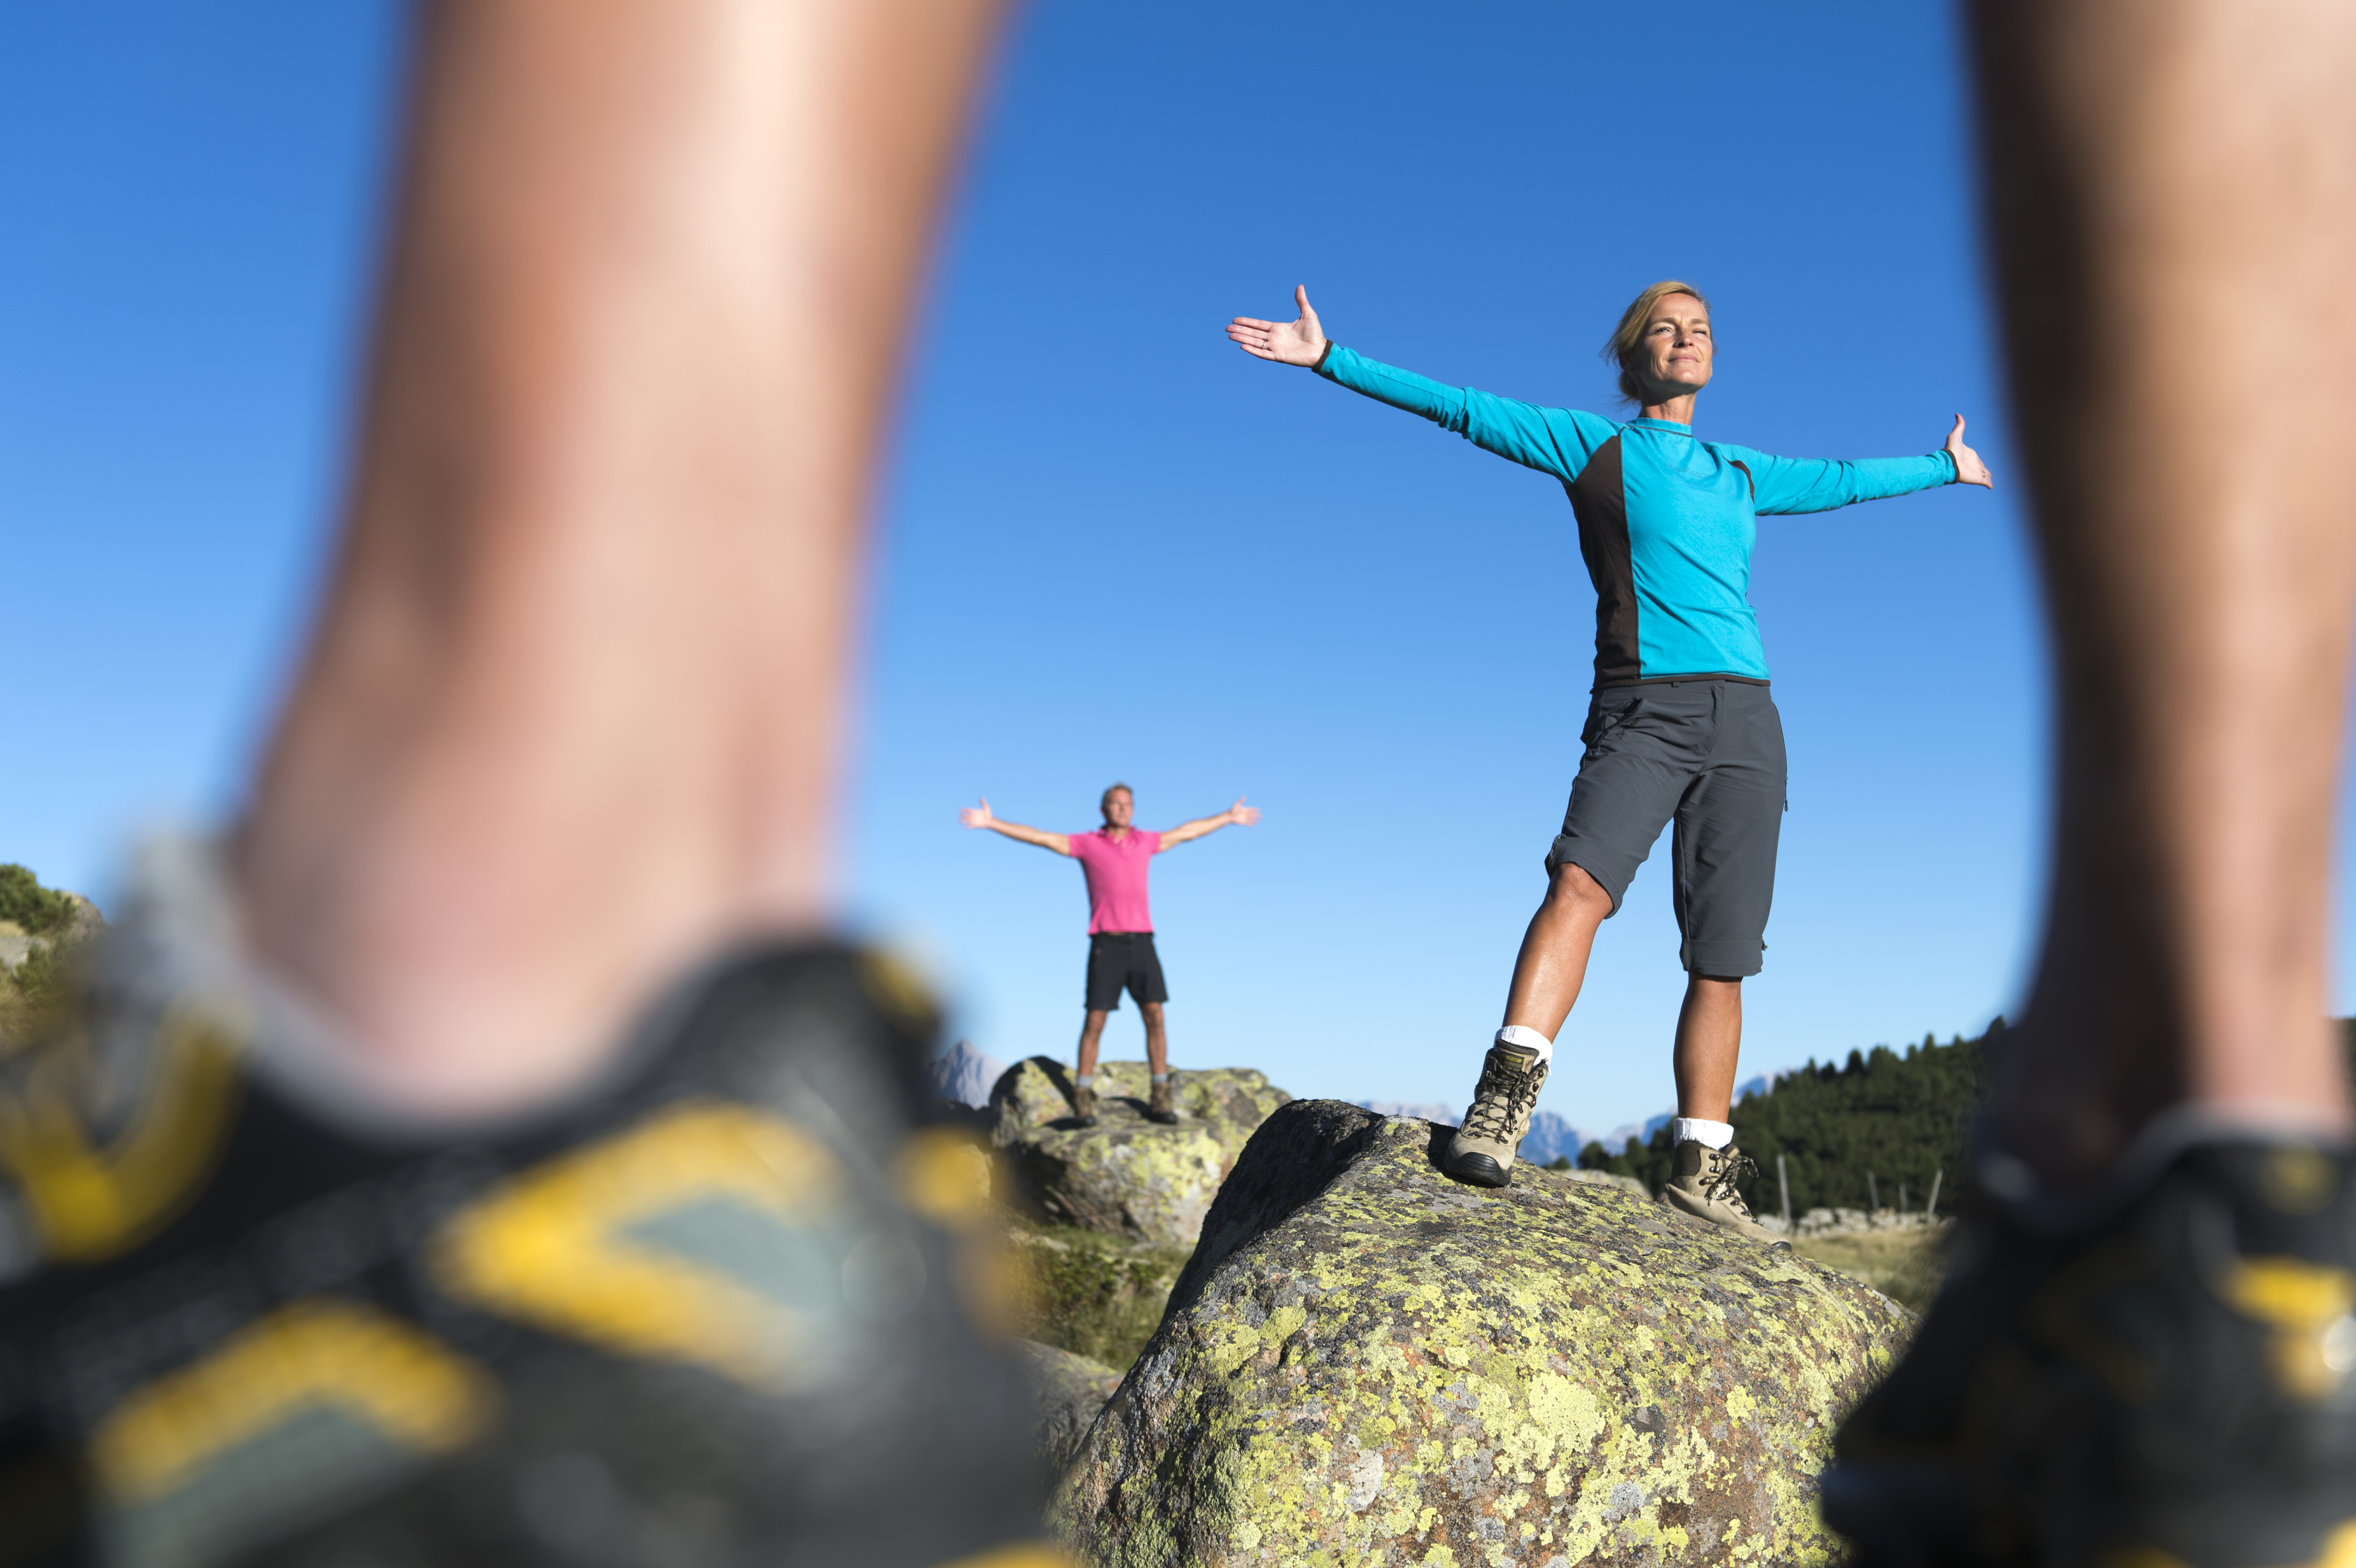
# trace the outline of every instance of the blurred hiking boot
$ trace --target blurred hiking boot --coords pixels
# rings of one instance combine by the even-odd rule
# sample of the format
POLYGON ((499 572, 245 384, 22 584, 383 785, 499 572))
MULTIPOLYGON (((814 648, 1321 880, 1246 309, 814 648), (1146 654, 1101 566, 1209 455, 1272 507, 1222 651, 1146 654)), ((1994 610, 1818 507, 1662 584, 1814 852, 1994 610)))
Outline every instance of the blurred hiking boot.
POLYGON ((1045 1563, 1019 1367, 974 1331, 969 1308, 991 1311, 993 1261, 969 1152, 946 1130, 910 1136, 934 1014, 922 990, 880 956, 830 944, 752 950, 691 977, 646 1017, 615 1063, 559 1104, 461 1131, 393 1121, 327 1085, 273 1034, 268 997, 221 981, 232 965, 182 965, 152 928, 123 931, 72 1032, 0 1066, 0 1563, 161 1568, 340 1563, 395 1568, 839 1562, 905 1565, 1045 1563))
POLYGON ((1148 1120, 1161 1125, 1175 1125, 1179 1119, 1174 1104, 1174 1093, 1171 1083, 1166 1077, 1163 1081, 1151 1083, 1148 1106, 1144 1114, 1148 1120))
POLYGON ((1444 1167, 1448 1174, 1461 1181, 1493 1188, 1508 1185, 1518 1146, 1526 1132, 1537 1097, 1550 1067, 1532 1048, 1498 1041, 1488 1050, 1472 1102, 1459 1130, 1451 1136, 1444 1167))
POLYGON ((1679 1141, 1673 1151, 1671 1174, 1662 1191, 1662 1200, 1673 1208, 1750 1240, 1780 1247, 1790 1245, 1783 1236, 1760 1225, 1736 1186, 1740 1176, 1756 1171, 1757 1165, 1732 1145, 1716 1150, 1692 1138, 1679 1141))
POLYGON ((2356 1552, 2356 1174, 2347 1152, 2303 1142, 2223 1138, 2180 1147, 2099 1216, 2061 1220, 2033 1200, 1979 1200, 1965 1221, 1949 1279, 1902 1361, 1843 1424, 1822 1488, 1826 1519, 1858 1543, 1866 1565, 2086 1565, 2092 1568, 2349 1568, 2356 1552))
POLYGON ((1071 1093, 1074 1119, 1081 1127, 1093 1126, 1096 1123, 1096 1096, 1092 1086, 1076 1085, 1071 1093))

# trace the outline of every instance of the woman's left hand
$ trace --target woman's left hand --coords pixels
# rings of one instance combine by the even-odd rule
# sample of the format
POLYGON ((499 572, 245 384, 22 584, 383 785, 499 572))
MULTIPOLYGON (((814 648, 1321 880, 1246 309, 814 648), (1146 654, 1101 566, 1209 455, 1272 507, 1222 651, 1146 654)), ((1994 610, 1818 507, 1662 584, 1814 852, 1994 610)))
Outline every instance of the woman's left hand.
POLYGON ((1944 444, 1955 467, 1956 482, 1993 488, 1993 476, 1976 453, 1962 440, 1966 422, 1960 412, 1944 444))

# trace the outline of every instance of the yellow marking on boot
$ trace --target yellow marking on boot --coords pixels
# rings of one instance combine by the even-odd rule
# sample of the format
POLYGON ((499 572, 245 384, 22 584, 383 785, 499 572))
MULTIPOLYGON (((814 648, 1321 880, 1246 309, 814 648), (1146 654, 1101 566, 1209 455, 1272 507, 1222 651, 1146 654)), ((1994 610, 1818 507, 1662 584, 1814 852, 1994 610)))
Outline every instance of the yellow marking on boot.
POLYGON ((2320 1555, 2303 1568, 2356 1568, 2356 1520, 2348 1520, 2336 1527, 2326 1540, 2320 1555))
MULTIPOLYGON (((2278 1568, 2356 1568, 2356 1520, 2340 1524, 2324 1541, 2319 1555, 2297 1564, 2280 1564, 2278 1568)), ((2108 1550, 2097 1561, 2097 1568, 2191 1568, 2182 1558, 2149 1545, 2108 1550)))
POLYGON ((427 1336, 374 1309, 339 1301, 312 1300, 287 1307, 228 1339, 200 1362, 141 1389, 112 1412, 93 1436, 91 1453, 101 1486, 120 1504, 136 1505, 173 1491, 218 1458, 308 1412, 327 1405, 361 1420, 402 1448, 420 1453, 445 1452, 462 1446, 485 1426, 497 1396, 488 1376, 427 1336))
POLYGON ((174 1008, 159 1024, 158 1061, 137 1109, 122 1136, 104 1147, 94 1147, 67 1090, 37 1075, 20 1100, 0 1093, 0 1162, 19 1183, 47 1254, 59 1261, 86 1264, 112 1258, 155 1233, 192 1199, 226 1140, 239 1096, 239 1038, 222 1019, 192 1009, 174 1008))
POLYGON ((941 1564, 938 1568, 1076 1568, 1076 1560, 1061 1548, 1046 1542, 1023 1542, 941 1564))
POLYGON ((894 1183, 904 1200, 919 1213, 948 1228, 963 1230, 990 1217, 994 1159, 969 1137, 942 1127, 918 1130, 907 1141, 894 1162, 894 1183))
POLYGON ((2270 1367, 2279 1386, 2297 1398, 2317 1399, 2332 1391, 2350 1369, 2349 1328, 2340 1327, 2356 1305, 2356 1278, 2345 1270, 2318 1266, 2292 1257, 2238 1259, 2222 1282, 2222 1294, 2236 1310, 2274 1328, 2267 1346, 2270 1367))
POLYGON ((913 965, 894 954, 880 950, 868 950, 858 955, 856 969, 871 999, 899 1027, 910 1034, 929 1036, 937 1025, 938 1013, 931 988, 923 982, 913 965))
POLYGON ((695 1363, 766 1390, 791 1386, 805 1367, 803 1334, 794 1313, 724 1275, 625 1234, 626 1228, 705 1200, 734 1200, 792 1227, 833 1207, 843 1188, 843 1175, 830 1153, 786 1122, 743 1107, 702 1102, 682 1104, 607 1141, 578 1150, 507 1181, 449 1221, 434 1250, 434 1273, 452 1295, 525 1322, 631 1354, 695 1363))

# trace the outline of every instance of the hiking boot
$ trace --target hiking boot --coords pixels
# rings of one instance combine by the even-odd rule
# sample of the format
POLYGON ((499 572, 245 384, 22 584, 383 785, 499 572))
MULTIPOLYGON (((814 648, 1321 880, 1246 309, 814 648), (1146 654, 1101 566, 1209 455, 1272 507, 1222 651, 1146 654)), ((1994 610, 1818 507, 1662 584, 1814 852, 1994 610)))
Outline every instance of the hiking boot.
POLYGON ((1972 1200, 1949 1278, 1901 1363, 1842 1425, 1822 1490, 1824 1514, 1875 1568, 2009 1568, 2016 1564, 2152 1568, 2342 1568, 2356 1554, 2356 1167, 2348 1153, 2299 1142, 2238 1139, 2179 1147, 2096 1219, 1984 1198, 1972 1200))
POLYGON ((1096 1125, 1096 1096, 1092 1086, 1075 1085, 1071 1096, 1075 1123, 1081 1127, 1090 1127, 1096 1125))
POLYGON ((1174 1095, 1171 1083, 1166 1080, 1161 1083, 1152 1084, 1145 1115, 1147 1120, 1162 1125, 1175 1125, 1179 1119, 1174 1104, 1174 1095))
POLYGON ((1756 1172, 1756 1164, 1732 1145, 1716 1150, 1696 1140, 1687 1138, 1675 1147, 1671 1177, 1662 1191, 1663 1201, 1682 1211, 1747 1239, 1780 1247, 1789 1247, 1786 1239, 1759 1224, 1735 1185, 1740 1176, 1756 1172))
POLYGON ((538 1110, 453 1128, 371 1109, 302 1042, 216 934, 192 954, 135 916, 116 931, 70 1031, 0 1060, 0 1557, 9 1563, 404 1568, 554 1568, 558 1563, 883 1563, 921 1568, 975 1556, 1021 1562, 1041 1534, 1020 1367, 969 1328, 968 1296, 997 1262, 968 1144, 942 1131, 913 1136, 933 1010, 905 973, 875 955, 832 944, 751 950, 691 976, 649 1011, 603 1072, 538 1110))
POLYGON ((1451 1137, 1445 1164, 1446 1174, 1469 1184, 1500 1189, 1509 1183, 1518 1145, 1526 1131, 1537 1095, 1550 1067, 1530 1048, 1499 1041, 1487 1052, 1473 1100, 1458 1132, 1451 1137))

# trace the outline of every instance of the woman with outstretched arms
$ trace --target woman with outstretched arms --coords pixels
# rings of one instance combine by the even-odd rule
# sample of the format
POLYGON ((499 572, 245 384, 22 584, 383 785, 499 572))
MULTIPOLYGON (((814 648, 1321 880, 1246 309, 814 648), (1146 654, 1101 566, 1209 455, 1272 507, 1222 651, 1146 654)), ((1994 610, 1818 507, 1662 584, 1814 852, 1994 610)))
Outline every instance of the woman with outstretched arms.
POLYGON ((1664 826, 1673 822, 1674 897, 1688 983, 1672 1051, 1678 1102, 1669 1202, 1755 1240, 1774 1239, 1753 1221, 1734 1183, 1745 1166, 1728 1123, 1740 1044, 1740 980, 1761 970, 1785 789, 1785 747, 1747 588, 1758 515, 1821 511, 1952 483, 1993 484, 1956 419, 1942 450, 1920 456, 1849 461, 1785 459, 1696 436, 1694 404, 1713 373, 1714 344, 1707 300, 1692 285, 1667 280, 1647 288, 1628 306, 1604 350, 1637 417, 1626 422, 1442 384, 1366 357, 1327 338, 1302 287, 1292 323, 1236 317, 1227 336, 1254 357, 1310 368, 1333 382, 1430 420, 1490 452, 1554 476, 1568 490, 1597 602, 1594 681, 1582 757, 1561 829, 1546 858, 1550 887, 1525 934, 1498 1031, 1445 1163, 1456 1179, 1491 1187, 1506 1185, 1559 1031, 1577 998, 1597 927, 1611 915, 1664 826))

